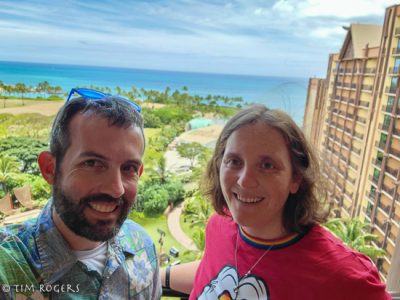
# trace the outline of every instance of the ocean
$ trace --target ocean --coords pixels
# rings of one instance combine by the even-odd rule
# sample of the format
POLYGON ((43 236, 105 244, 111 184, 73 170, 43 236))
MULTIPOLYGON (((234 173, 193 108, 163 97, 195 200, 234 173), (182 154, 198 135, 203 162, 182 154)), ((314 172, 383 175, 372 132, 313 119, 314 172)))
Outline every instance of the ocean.
POLYGON ((189 94, 202 96, 213 95, 218 95, 232 97, 242 97, 245 102, 258 103, 264 104, 271 108, 279 108, 290 114, 299 125, 303 124, 303 119, 307 92, 308 78, 279 77, 198 73, 170 71, 137 69, 88 66, 16 62, 0 62, 0 80, 6 84, 15 84, 19 82, 35 87, 39 82, 46 81, 53 86, 61 86, 66 93, 72 88, 92 85, 114 89, 118 86, 127 91, 134 85, 137 89, 156 90, 163 91, 166 87, 170 87, 171 91, 180 90, 186 86, 189 94))

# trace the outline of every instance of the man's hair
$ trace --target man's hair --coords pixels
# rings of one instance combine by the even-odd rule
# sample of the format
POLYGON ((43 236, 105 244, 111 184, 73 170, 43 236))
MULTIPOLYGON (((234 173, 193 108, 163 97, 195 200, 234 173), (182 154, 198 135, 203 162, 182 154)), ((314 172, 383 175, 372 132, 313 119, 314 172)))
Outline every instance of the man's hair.
POLYGON ((60 166, 66 152, 70 145, 70 138, 69 125, 74 116, 80 113, 92 114, 108 120, 109 125, 124 128, 132 126, 140 128, 143 138, 143 142, 145 142, 143 130, 143 120, 140 114, 133 109, 126 101, 122 100, 117 97, 110 96, 103 99, 97 100, 88 100, 81 97, 70 100, 63 105, 57 114, 52 126, 50 138, 50 150, 52 154, 56 159, 56 169, 60 166))
POLYGON ((328 212, 324 209, 325 195, 319 192, 319 186, 317 183, 319 179, 319 168, 318 163, 302 131, 296 124, 289 115, 282 111, 274 109, 269 109, 262 105, 253 105, 240 111, 230 119, 224 127, 217 141, 213 156, 209 162, 202 184, 202 190, 206 197, 210 200, 218 214, 229 216, 228 208, 222 192, 220 181, 220 167, 228 139, 234 131, 245 125, 260 122, 279 131, 285 140, 289 153, 293 172, 292 176, 301 179, 298 191, 294 194, 289 195, 284 207, 283 218, 283 225, 287 231, 300 233, 305 231, 314 224, 325 222, 328 212))

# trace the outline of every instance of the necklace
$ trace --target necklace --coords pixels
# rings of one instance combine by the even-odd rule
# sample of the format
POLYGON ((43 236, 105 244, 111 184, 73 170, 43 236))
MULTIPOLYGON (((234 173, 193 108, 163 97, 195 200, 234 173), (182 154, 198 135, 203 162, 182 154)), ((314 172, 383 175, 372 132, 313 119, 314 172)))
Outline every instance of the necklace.
MULTIPOLYGON (((266 255, 271 249, 274 246, 272 245, 269 247, 264 252, 258 259, 250 268, 245 274, 242 278, 243 278, 247 277, 256 266, 266 255)), ((239 275, 237 256, 238 248, 239 230, 240 230, 239 227, 237 233, 236 237, 235 254, 235 266, 238 273, 239 275)), ((239 289, 239 281, 234 289, 234 292, 237 293, 239 289)))

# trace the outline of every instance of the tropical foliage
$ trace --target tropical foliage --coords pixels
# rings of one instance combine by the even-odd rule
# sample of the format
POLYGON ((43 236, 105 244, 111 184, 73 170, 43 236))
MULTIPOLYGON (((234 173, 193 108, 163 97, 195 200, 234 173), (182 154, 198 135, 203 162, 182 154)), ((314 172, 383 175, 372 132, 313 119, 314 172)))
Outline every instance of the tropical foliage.
POLYGON ((335 234, 339 238, 347 245, 351 248, 364 254, 368 256, 372 259, 381 257, 385 255, 385 251, 374 246, 372 242, 377 240, 377 236, 372 234, 368 233, 369 225, 356 218, 352 219, 346 219, 334 218, 325 223, 325 227, 335 234))

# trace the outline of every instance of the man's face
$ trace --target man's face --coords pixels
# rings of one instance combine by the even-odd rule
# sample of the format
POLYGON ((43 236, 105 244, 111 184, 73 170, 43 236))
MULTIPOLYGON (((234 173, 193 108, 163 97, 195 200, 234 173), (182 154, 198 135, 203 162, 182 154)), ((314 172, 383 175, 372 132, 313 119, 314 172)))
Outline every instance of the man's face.
POLYGON ((135 127, 123 128, 108 125, 107 120, 95 115, 82 114, 74 117, 69 125, 70 135, 70 145, 55 175, 53 189, 53 199, 56 212, 67 227, 76 234, 93 241, 105 241, 116 235, 127 216, 136 198, 138 181, 142 164, 141 160, 144 147, 143 138, 140 129, 135 127))

